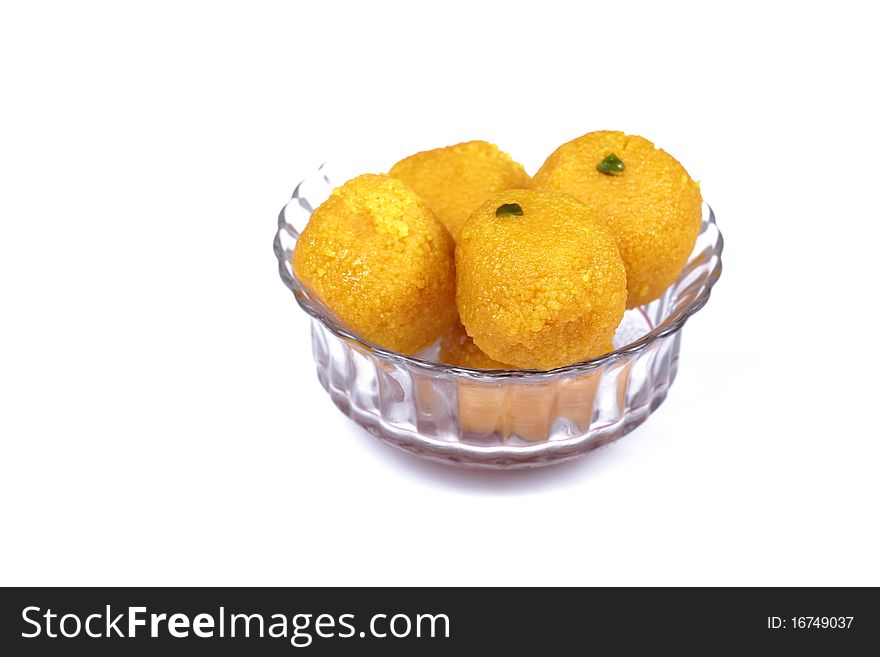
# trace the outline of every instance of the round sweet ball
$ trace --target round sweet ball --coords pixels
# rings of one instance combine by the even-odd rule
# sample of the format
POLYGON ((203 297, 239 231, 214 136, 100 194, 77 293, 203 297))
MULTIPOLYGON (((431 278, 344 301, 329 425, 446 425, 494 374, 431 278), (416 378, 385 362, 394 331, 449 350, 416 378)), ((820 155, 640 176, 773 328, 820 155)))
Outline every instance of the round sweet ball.
POLYGON ((623 315, 626 301, 626 275, 619 251, 611 233, 585 205, 564 194, 513 189, 496 195, 481 205, 464 226, 456 248, 457 290, 456 298, 461 320, 475 344, 491 358, 518 368, 546 370, 577 363, 604 353, 623 315))
POLYGON ((701 196, 699 186, 676 159, 644 138, 613 131, 600 131, 586 134, 557 148, 547 159, 532 181, 535 189, 569 194, 587 205, 614 233, 627 270, 628 286, 627 308, 642 305, 659 297, 679 276, 695 244, 701 225, 701 196))
POLYGON ((480 349, 472 340, 461 323, 457 322, 441 339, 439 357, 441 363, 472 369, 497 370, 517 369, 493 359, 480 349))
POLYGON ((389 174, 405 183, 418 193, 456 240, 464 223, 474 210, 491 195, 500 191, 517 188, 529 188, 531 180, 523 167, 495 145, 484 141, 471 141, 451 146, 417 153, 402 160, 392 167, 389 174))
POLYGON ((412 354, 430 345, 458 320, 454 300, 454 242, 446 230, 418 196, 401 182, 386 175, 365 174, 353 179, 333 191, 329 199, 315 210, 296 244, 293 257, 293 268, 298 279, 332 311, 341 322, 367 341, 395 351, 412 354))

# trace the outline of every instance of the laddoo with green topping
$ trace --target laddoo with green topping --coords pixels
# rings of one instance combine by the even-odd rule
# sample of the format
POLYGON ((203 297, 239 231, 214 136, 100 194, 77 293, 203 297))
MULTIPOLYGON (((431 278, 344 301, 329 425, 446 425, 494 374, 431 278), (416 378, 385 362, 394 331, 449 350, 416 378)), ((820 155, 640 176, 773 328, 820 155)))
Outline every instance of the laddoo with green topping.
POLYGON ((586 205, 564 194, 526 190, 510 190, 491 197, 473 213, 462 229, 456 249, 457 291, 456 299, 461 320, 476 345, 491 358, 518 368, 546 370, 573 364, 604 354, 626 308, 626 271, 613 235, 586 205))
POLYGON ((699 186, 676 159, 644 138, 615 131, 599 131, 589 133, 560 146, 547 159, 533 179, 533 189, 569 194, 583 203, 614 232, 626 269, 628 284, 627 308, 643 305, 659 297, 679 276, 694 246, 701 226, 702 200, 699 186))

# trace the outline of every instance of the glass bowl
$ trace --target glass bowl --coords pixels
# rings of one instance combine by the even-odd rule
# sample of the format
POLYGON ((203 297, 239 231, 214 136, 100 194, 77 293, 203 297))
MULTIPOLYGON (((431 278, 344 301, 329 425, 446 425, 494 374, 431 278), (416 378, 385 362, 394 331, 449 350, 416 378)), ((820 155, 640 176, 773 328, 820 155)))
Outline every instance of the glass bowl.
POLYGON ((436 363, 437 344, 414 357, 393 352, 363 340, 338 322, 330 311, 298 281, 292 270, 292 253, 297 238, 312 212, 344 178, 334 175, 326 164, 298 185, 280 214, 274 245, 281 278, 311 318, 312 347, 319 381, 341 411, 384 442, 427 459, 468 467, 502 469, 538 467, 570 459, 620 438, 641 424, 664 400, 677 372, 682 327, 689 317, 705 305, 721 273, 723 240, 710 207, 704 203, 701 233, 682 273, 657 301, 627 311, 613 339, 615 351, 589 361, 549 371, 503 371, 470 369, 436 363))

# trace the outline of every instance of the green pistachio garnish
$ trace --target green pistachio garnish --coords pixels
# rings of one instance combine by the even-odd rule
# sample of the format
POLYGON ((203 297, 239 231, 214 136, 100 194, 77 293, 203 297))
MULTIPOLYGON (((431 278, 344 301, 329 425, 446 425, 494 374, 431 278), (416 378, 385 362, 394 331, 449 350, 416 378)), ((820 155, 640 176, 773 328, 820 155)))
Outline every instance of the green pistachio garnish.
POLYGON ((516 203, 505 203, 498 207, 495 213, 497 217, 522 216, 523 215, 523 211, 520 205, 516 203))
POLYGON ((597 170, 606 175, 619 175, 624 171, 625 167, 624 163, 613 153, 611 153, 600 162, 597 166, 597 170))

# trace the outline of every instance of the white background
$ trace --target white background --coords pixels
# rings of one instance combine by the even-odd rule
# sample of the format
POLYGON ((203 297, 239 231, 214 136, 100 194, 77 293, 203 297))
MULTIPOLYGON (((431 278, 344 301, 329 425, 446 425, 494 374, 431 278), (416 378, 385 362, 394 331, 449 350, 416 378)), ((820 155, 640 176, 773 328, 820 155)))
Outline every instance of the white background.
POLYGON ((877 40, 867 3, 737 3, 722 11, 701 3, 540 3, 335 3, 3 3, 0 18, 0 584, 880 584, 878 521, 880 437, 877 426, 878 159, 877 40), (482 474, 426 463, 384 446, 337 411, 314 377, 306 317, 279 279, 271 245, 277 213, 297 181, 327 158, 380 171, 410 152, 474 138, 495 141, 534 171, 557 144, 598 128, 643 134, 679 158, 702 185, 726 238, 725 272, 709 304, 684 330, 679 376, 665 404, 636 433, 584 459, 535 472, 482 474))

